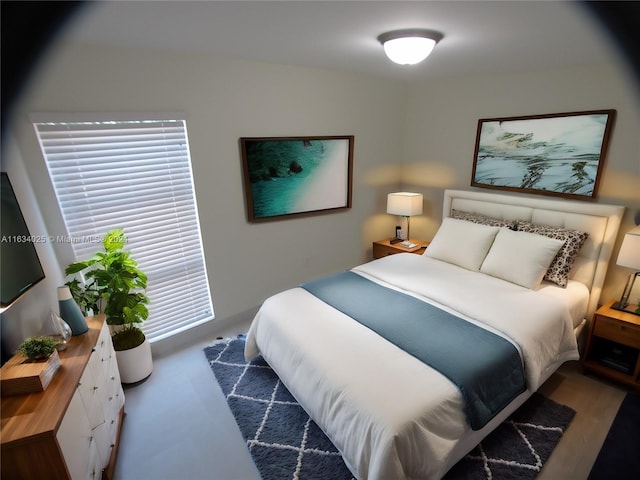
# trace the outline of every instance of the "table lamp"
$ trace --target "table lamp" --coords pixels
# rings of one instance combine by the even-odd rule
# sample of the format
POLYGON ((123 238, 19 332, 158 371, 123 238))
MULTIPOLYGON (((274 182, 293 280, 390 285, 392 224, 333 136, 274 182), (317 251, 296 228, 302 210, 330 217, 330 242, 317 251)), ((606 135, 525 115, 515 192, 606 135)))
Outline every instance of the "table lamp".
POLYGON ((401 216, 406 218, 407 222, 407 234, 405 240, 401 245, 406 247, 410 246, 410 217, 416 215, 422 214, 423 208, 423 195, 421 194, 408 192, 398 192, 388 194, 387 203, 387 213, 401 216))
POLYGON ((630 309, 626 309, 629 304, 629 299, 635 280, 640 274, 640 246, 640 225, 625 234, 617 259, 617 265, 637 270, 629 275, 625 288, 619 302, 615 303, 613 306, 614 309, 636 314, 640 315, 640 308, 630 309))

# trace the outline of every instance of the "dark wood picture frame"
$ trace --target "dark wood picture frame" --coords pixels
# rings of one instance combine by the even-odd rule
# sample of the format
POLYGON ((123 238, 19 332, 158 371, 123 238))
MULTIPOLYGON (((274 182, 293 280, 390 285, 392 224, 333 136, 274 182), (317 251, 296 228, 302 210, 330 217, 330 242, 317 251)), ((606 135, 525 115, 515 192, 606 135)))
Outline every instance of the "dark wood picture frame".
POLYGON ((260 137, 240 137, 240 145, 243 167, 244 183, 248 222, 269 221, 315 214, 342 211, 352 207, 353 158, 354 136, 341 136, 260 137))
POLYGON ((478 120, 471 185, 477 187, 539 194, 585 200, 596 199, 616 110, 595 110, 590 111, 485 119, 478 120))

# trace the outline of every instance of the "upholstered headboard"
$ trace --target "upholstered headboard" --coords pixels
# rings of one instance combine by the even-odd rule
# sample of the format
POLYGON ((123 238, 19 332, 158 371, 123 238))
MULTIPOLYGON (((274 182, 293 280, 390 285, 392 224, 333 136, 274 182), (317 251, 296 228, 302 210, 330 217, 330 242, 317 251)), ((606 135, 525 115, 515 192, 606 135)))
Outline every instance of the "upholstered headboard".
POLYGON ((584 284, 591 290, 586 316, 590 320, 597 307, 609 262, 625 207, 584 202, 515 196, 471 191, 445 190, 443 206, 443 218, 451 215, 452 209, 485 215, 507 220, 521 220, 544 225, 588 232, 589 236, 581 249, 569 277, 584 284))

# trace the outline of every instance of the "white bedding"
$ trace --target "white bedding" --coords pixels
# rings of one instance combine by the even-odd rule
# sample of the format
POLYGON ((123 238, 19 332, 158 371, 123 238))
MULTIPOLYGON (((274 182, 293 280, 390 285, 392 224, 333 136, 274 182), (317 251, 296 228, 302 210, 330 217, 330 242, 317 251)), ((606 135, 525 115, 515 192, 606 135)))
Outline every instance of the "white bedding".
MULTIPOLYGON (((439 373, 300 288, 293 288, 267 299, 257 314, 248 333, 245 356, 251 358, 261 353, 293 394, 341 452, 350 470, 358 479, 438 479, 503 418, 497 418, 479 432, 472 431, 466 422, 462 397, 456 386, 439 373)), ((535 291, 477 272, 472 272, 432 258, 410 254, 397 254, 356 267, 353 271, 384 285, 401 290, 497 331, 514 341, 524 358, 528 390, 512 403, 514 410, 564 361, 579 359, 573 327, 579 288, 562 289, 547 284, 535 291)), ((402 325, 402 315, 400 311, 398 317, 389 320, 402 325)))
POLYGON ((569 280, 566 288, 558 288, 558 286, 549 282, 543 281, 538 289, 541 293, 552 296, 565 303, 569 311, 574 329, 584 322, 586 315, 589 296, 589 291, 585 285, 577 281, 569 280))

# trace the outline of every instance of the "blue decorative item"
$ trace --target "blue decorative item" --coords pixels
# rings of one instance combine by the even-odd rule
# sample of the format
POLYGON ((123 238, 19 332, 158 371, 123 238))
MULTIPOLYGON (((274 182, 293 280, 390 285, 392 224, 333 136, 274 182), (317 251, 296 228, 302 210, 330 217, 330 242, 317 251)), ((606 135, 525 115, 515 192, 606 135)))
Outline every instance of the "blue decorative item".
POLYGON ((58 295, 60 316, 70 327, 74 336, 80 335, 86 333, 88 330, 88 326, 86 320, 79 307, 72 296, 68 286, 58 287, 58 295))

